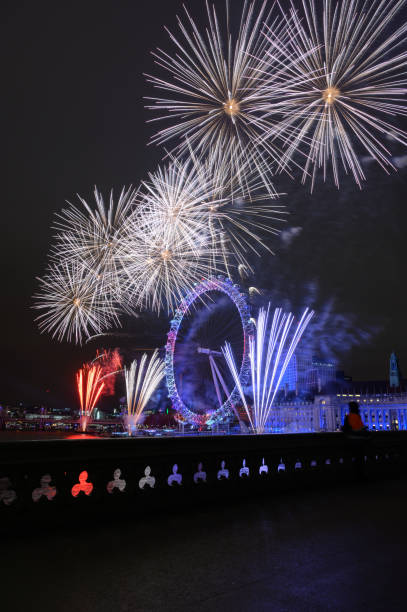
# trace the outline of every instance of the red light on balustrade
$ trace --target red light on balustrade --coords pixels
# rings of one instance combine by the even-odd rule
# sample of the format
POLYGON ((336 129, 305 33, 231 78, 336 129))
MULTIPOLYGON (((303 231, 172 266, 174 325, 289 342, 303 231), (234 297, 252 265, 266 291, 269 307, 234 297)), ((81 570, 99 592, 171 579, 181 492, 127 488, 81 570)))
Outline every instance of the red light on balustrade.
POLYGON ((88 496, 92 493, 93 488, 93 484, 87 481, 88 477, 87 471, 82 471, 79 476, 79 483, 77 483, 72 487, 71 492, 73 497, 77 497, 81 492, 88 496))

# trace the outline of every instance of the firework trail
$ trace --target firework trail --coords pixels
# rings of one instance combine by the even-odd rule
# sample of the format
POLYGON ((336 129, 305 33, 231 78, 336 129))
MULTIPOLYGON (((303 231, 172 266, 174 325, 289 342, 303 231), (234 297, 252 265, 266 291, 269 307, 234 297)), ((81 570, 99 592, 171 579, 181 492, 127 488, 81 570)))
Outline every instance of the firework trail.
POLYGON ((125 368, 125 373, 127 404, 127 413, 125 416, 125 422, 130 436, 134 433, 143 411, 155 390, 165 375, 165 370, 164 361, 158 357, 158 350, 156 349, 149 359, 146 353, 143 354, 139 363, 135 359, 131 364, 129 369, 125 368))
POLYGON ((282 308, 276 308, 270 325, 269 323, 270 303, 267 310, 260 308, 256 324, 256 331, 255 336, 249 338, 249 350, 251 369, 251 382, 253 398, 253 409, 249 406, 239 379, 239 375, 232 349, 228 342, 222 350, 225 358, 234 379, 252 428, 258 434, 263 433, 276 396, 288 365, 301 338, 314 313, 306 308, 298 323, 293 335, 289 336, 294 319, 293 313, 283 313, 282 308))
MULTIPOLYGON (((303 183, 311 176, 311 190, 315 183, 318 168, 323 168, 324 181, 331 165, 335 184, 339 187, 339 170, 342 165, 346 173, 351 173, 359 187, 365 178, 358 151, 370 156, 386 171, 395 168, 384 140, 388 135, 403 145, 407 144, 407 133, 389 120, 407 114, 405 99, 406 89, 405 67, 407 52, 400 49, 405 42, 407 26, 404 22, 388 34, 386 29, 404 4, 404 0, 343 0, 339 3, 329 0, 317 3, 313 0, 302 0, 302 11, 298 11, 292 2, 289 15, 283 13, 289 36, 283 41, 278 38, 272 28, 266 26, 265 37, 270 44, 266 51, 266 55, 275 75, 272 81, 265 79, 269 88, 269 101, 262 108, 273 116, 277 112, 281 113, 280 127, 286 138, 286 149, 281 161, 282 168, 300 152, 304 155, 303 183)), ((269 129, 268 138, 275 139, 275 129, 269 129)))
POLYGON ((105 386, 105 383, 101 381, 103 371, 101 365, 94 365, 86 364, 77 372, 76 381, 80 404, 80 422, 82 431, 86 431, 88 421, 91 416, 96 404, 102 393, 105 386))

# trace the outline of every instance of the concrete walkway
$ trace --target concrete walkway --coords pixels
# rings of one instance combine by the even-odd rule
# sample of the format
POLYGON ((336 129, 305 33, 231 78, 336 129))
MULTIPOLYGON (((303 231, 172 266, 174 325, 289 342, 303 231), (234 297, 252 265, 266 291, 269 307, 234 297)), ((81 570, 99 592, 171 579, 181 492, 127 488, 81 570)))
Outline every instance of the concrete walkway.
POLYGON ((184 515, 167 513, 147 518, 106 525, 72 525, 50 532, 43 528, 35 533, 3 538, 1 549, 2 564, 0 609, 6 612, 33 612, 51 610, 62 612, 234 612, 305 611, 310 612, 341 611, 399 611, 407 609, 406 553, 407 549, 407 480, 281 495, 273 499, 258 499, 234 505, 192 510, 184 515))

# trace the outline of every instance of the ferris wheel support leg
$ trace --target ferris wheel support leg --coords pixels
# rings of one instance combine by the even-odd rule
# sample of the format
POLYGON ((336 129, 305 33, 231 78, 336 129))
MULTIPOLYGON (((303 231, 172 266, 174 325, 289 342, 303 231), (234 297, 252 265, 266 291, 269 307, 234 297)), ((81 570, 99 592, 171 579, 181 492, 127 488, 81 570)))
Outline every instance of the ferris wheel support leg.
POLYGON ((209 354, 209 360, 213 379, 216 392, 219 404, 219 406, 222 406, 222 399, 218 382, 217 376, 217 372, 219 373, 218 368, 217 370, 216 364, 213 357, 209 354))
MULTIPOLYGON (((222 375, 217 366, 215 359, 210 355, 209 360, 210 358, 212 371, 215 370, 215 374, 218 376, 227 398, 230 394, 222 375)), ((235 415, 238 421, 240 429, 242 433, 247 433, 248 429, 247 428, 243 421, 241 421, 240 417, 233 403, 232 408, 235 415)), ((218 386, 214 377, 216 389, 218 389, 218 386)), ((219 398, 220 405, 221 405, 221 400, 219 398)))

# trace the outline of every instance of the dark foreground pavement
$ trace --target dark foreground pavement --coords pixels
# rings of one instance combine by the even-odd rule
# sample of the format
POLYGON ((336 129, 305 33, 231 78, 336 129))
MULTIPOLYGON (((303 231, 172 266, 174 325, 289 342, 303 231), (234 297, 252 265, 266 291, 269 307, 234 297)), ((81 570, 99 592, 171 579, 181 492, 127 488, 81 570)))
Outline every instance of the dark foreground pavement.
POLYGON ((163 512, 157 515, 112 523, 77 524, 50 530, 43 526, 31 529, 30 534, 2 535, 0 609, 4 612, 24 611, 139 612, 200 612, 327 611, 396 611, 407 610, 407 480, 344 486, 328 490, 295 492, 270 498, 190 510, 184 513, 163 512))

